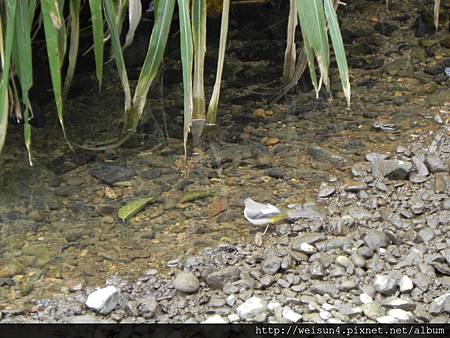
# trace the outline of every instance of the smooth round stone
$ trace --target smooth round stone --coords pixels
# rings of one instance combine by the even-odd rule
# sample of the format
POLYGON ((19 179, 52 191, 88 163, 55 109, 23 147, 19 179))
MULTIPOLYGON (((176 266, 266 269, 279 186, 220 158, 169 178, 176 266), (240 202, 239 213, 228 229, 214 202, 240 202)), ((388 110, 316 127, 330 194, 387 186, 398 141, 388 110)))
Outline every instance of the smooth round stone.
POLYGON ((176 290, 181 292, 190 294, 198 291, 200 287, 200 283, 197 277, 191 272, 181 272, 176 275, 176 276, 173 282, 173 284, 176 290))

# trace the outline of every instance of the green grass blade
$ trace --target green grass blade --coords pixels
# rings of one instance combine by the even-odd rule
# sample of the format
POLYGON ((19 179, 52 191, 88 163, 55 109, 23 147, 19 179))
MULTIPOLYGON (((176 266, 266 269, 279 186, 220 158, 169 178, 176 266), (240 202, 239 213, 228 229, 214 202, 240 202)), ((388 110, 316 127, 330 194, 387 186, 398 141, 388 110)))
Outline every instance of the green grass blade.
POLYGON ((187 141, 188 135, 192 122, 192 106, 193 104, 192 87, 193 51, 192 30, 190 21, 189 4, 189 0, 178 0, 180 28, 180 44, 183 73, 184 106, 184 124, 183 135, 185 154, 187 153, 187 141))
POLYGON ((31 26, 34 20, 36 8, 36 0, 29 0, 28 9, 29 7, 29 16, 30 26, 31 26))
POLYGON ((92 31, 94 43, 94 50, 96 69, 96 74, 99 84, 99 88, 101 88, 103 75, 104 46, 104 40, 103 19, 102 0, 89 0, 89 4, 91 13, 92 27, 92 31))
POLYGON ((348 106, 350 106, 351 91, 350 88, 349 71, 346 58, 344 47, 339 25, 336 14, 333 4, 333 0, 325 0, 325 12, 327 20, 332 43, 338 67, 342 85, 343 91, 347 101, 348 106))
POLYGON ((329 90, 329 78, 328 74, 329 64, 329 48, 323 4, 322 0, 297 0, 298 12, 302 31, 313 51, 317 60, 321 75, 318 86, 319 91, 323 81, 329 90))
POLYGON ((104 0, 104 5, 106 17, 108 24, 111 36, 111 44, 114 57, 116 65, 121 81, 125 96, 125 109, 124 118, 126 121, 126 113, 130 110, 131 104, 131 95, 129 83, 124 61, 122 49, 120 39, 118 27, 116 21, 116 13, 112 1, 108 0, 104 0))
POLYGON ((31 24, 29 19, 30 15, 30 9, 28 5, 25 1, 19 1, 17 5, 16 22, 16 26, 15 33, 16 37, 15 42, 15 53, 16 57, 15 64, 21 88, 21 94, 25 107, 23 115, 24 117, 24 137, 25 143, 28 153, 30 166, 32 166, 31 149, 31 128, 29 123, 30 113, 32 110, 31 104, 29 98, 29 91, 33 84, 32 50, 31 31, 31 24))
POLYGON ((123 47, 124 49, 129 46, 132 42, 133 41, 136 30, 141 20, 142 10, 141 0, 129 0, 129 28, 126 37, 125 43, 123 47))
POLYGON ((2 41, 2 47, 0 52, 2 61, 2 76, 0 84, 0 152, 4 149, 5 142, 8 124, 9 103, 8 92, 8 88, 10 72, 11 59, 13 44, 15 26, 16 6, 16 0, 5 0, 6 12, 6 18, 2 15, 0 24, 6 26, 5 39, 3 44, 3 33, 1 37, 2 41))
POLYGON ((291 80, 294 72, 295 71, 296 53, 295 37, 296 27, 298 23, 297 17, 296 0, 290 0, 290 8, 288 21, 287 34, 287 42, 284 59, 283 72, 283 82, 286 86, 291 80))
POLYGON ((166 0, 158 3, 158 11, 151 35, 146 57, 143 64, 138 81, 133 99, 133 106, 129 114, 127 124, 127 129, 134 131, 137 127, 138 122, 142 115, 146 100, 148 91, 154 80, 157 74, 162 61, 169 33, 175 5, 175 0, 166 0))
POLYGON ((194 69, 193 92, 193 110, 192 133, 196 144, 202 132, 205 122, 206 115, 204 87, 204 63, 206 48, 206 19, 207 15, 206 6, 206 0, 192 0, 192 25, 194 49, 194 69))
POLYGON ((223 68, 224 63, 226 46, 228 29, 229 17, 230 0, 224 0, 222 6, 222 12, 221 27, 219 49, 218 63, 217 67, 216 78, 212 96, 209 104, 208 109, 207 120, 209 125, 215 125, 220 93, 223 68))
POLYGON ((63 18, 60 11, 58 0, 41 0, 41 8, 44 25, 45 36, 46 40, 47 51, 54 95, 59 121, 63 131, 64 137, 70 148, 72 148, 68 140, 64 126, 63 115, 62 82, 61 75, 61 68, 62 66, 61 61, 64 57, 60 44, 60 31, 63 26, 63 18))
POLYGON ((64 82, 63 92, 63 96, 64 100, 67 97, 70 87, 72 81, 74 76, 77 60, 79 47, 80 27, 80 4, 79 0, 70 0, 70 44, 68 57, 69 59, 69 63, 67 68, 66 75, 64 82))

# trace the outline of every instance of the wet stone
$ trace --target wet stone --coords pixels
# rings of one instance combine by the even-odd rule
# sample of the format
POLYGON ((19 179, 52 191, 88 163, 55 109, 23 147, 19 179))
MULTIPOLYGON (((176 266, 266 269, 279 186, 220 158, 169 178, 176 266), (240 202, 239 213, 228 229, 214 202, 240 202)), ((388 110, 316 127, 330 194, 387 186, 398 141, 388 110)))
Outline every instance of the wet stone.
POLYGON ((353 177, 360 177, 367 176, 370 172, 371 170, 369 165, 365 162, 358 162, 354 164, 353 164, 351 168, 352 173, 353 177))
POLYGON ((320 188, 318 195, 319 198, 325 198, 330 196, 334 194, 336 190, 335 189, 335 188, 328 185, 325 185, 320 188))
POLYGON ((105 165, 107 166, 102 166, 98 168, 92 169, 89 172, 90 175, 104 183, 110 185, 120 182, 127 181, 136 175, 136 171, 133 169, 119 166, 115 165, 105 165))

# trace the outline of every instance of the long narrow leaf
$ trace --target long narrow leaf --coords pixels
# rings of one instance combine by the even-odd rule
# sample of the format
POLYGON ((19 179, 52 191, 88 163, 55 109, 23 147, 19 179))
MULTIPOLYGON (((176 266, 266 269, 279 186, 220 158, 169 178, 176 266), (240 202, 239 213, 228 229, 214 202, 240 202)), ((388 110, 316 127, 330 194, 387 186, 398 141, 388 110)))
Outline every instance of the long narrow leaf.
POLYGON ((29 20, 30 14, 29 8, 27 3, 23 1, 19 1, 17 5, 16 22, 16 28, 15 33, 16 37, 15 46, 15 54, 17 57, 15 63, 18 74, 21 90, 22 99, 25 105, 24 116, 24 137, 25 143, 28 153, 30 166, 32 165, 31 150, 31 128, 29 123, 30 113, 32 110, 31 104, 29 98, 29 91, 33 84, 32 52, 31 29, 31 24, 29 20))
POLYGON ((284 59, 283 74, 283 82, 286 86, 292 78, 295 68, 296 55, 295 34, 297 23, 297 17, 296 0, 290 0, 290 8, 288 21, 287 34, 287 42, 284 59))
POLYGON ((77 61, 79 45, 80 23, 80 4, 79 0, 70 0, 70 43, 69 52, 68 59, 69 57, 69 62, 64 83, 63 92, 63 96, 64 100, 67 97, 70 87, 75 71, 77 61))
POLYGON ((180 28, 180 43, 183 74, 184 104, 184 122, 183 135, 185 156, 187 152, 187 141, 188 135, 192 122, 192 107, 193 103, 192 88, 192 79, 193 57, 193 48, 192 33, 189 10, 189 0, 178 0, 180 28))
POLYGON ((114 57, 116 65, 121 81, 125 96, 125 106, 124 121, 126 124, 127 114, 131 106, 131 95, 129 83, 124 61, 122 49, 120 41, 119 32, 118 27, 116 21, 116 13, 112 1, 108 0, 104 0, 104 4, 106 17, 108 24, 111 36, 111 44, 114 57))
POLYGON ((54 94, 58 117, 63 131, 64 137, 70 148, 71 147, 66 134, 64 126, 63 115, 62 83, 61 76, 61 66, 62 68, 61 60, 63 60, 64 55, 61 55, 62 51, 59 44, 60 41, 58 29, 62 29, 62 25, 63 19, 60 12, 59 5, 57 0, 41 0, 41 8, 44 24, 44 28, 46 40, 47 51, 54 94))
POLYGON ((350 106, 350 99, 351 95, 350 88, 349 72, 344 48, 343 40, 341 34, 339 25, 334 7, 332 0, 325 0, 325 12, 327 20, 332 43, 338 67, 342 85, 343 91, 347 101, 348 106, 350 106))
POLYGON ((434 0, 434 22, 436 30, 437 31, 438 31, 439 25, 439 14, 440 4, 440 0, 434 0))
POLYGON ((147 53, 138 81, 133 99, 133 108, 128 112, 128 116, 126 125, 127 131, 135 131, 144 108, 148 92, 157 74, 162 61, 170 29, 175 4, 175 0, 166 0, 158 3, 158 7, 156 19, 153 28, 147 53))
POLYGON ((99 88, 101 88, 103 75, 104 44, 103 16, 102 4, 102 0, 89 0, 89 4, 91 13, 92 27, 92 31, 94 43, 94 50, 96 69, 96 74, 99 84, 99 88))
MULTIPOLYGON (((323 81, 329 90, 329 79, 328 75, 329 63, 329 48, 326 30, 326 25, 323 4, 322 0, 297 0, 297 6, 302 32, 305 39, 305 37, 313 51, 317 60, 321 75, 316 92, 317 94, 320 89, 322 81, 323 81)), ((309 50, 305 48, 309 64, 309 50)))
MULTIPOLYGON (((3 26, 3 22, 6 26, 5 41, 2 45, 5 47, 0 50, 2 62, 2 76, 0 84, 0 152, 3 150, 5 142, 8 124, 8 113, 9 109, 8 88, 13 42, 15 26, 16 6, 16 0, 5 0, 6 10, 6 18, 2 16, 0 24, 3 26)), ((3 42, 3 33, 1 38, 3 42)))
POLYGON ((141 0, 129 0, 129 28, 126 36, 126 40, 124 45, 123 47, 124 49, 129 46, 132 42, 133 41, 136 30, 141 20, 142 11, 142 7, 141 0))
POLYGON ((192 25, 194 49, 194 70, 193 93, 193 110, 192 133, 196 144, 202 132, 205 122, 206 115, 205 106, 204 81, 204 63, 206 48, 206 19, 207 15, 206 6, 206 0, 192 0, 192 25))
POLYGON ((230 0, 224 0, 222 6, 222 16, 220 37, 219 52, 217 70, 215 83, 212 96, 208 107, 208 111, 207 118, 208 124, 213 125, 216 123, 216 116, 218 108, 219 99, 221 86, 221 82, 224 62, 228 30, 229 16, 230 0))

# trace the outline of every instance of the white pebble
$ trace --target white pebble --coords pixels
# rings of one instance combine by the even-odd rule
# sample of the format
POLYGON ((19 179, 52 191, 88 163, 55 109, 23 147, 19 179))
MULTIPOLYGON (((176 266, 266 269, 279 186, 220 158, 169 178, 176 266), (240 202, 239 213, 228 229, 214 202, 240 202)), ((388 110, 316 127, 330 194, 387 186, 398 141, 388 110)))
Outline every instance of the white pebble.
POLYGON ((300 244, 300 251, 307 254, 312 254, 316 252, 318 250, 315 247, 305 242, 304 242, 300 244))
POLYGON ((258 313, 263 312, 267 310, 267 305, 266 301, 258 297, 253 296, 246 301, 237 308, 237 312, 241 318, 243 318, 254 315, 258 313))
POLYGON ((227 323, 227 321, 223 319, 220 315, 216 314, 214 315, 209 317, 204 321, 201 323, 206 324, 222 324, 227 323))
POLYGON ((291 309, 291 308, 287 306, 283 308, 282 315, 283 318, 291 322, 298 322, 302 317, 301 315, 291 309))
POLYGON ((385 324, 394 324, 399 322, 395 317, 389 316, 383 316, 376 319, 378 323, 385 324))
POLYGON ((402 292, 406 292, 412 290, 414 286, 412 280, 406 275, 404 275, 401 279, 399 285, 400 291, 402 292))
POLYGON ((91 293, 88 297, 85 304, 89 308, 102 314, 107 314, 111 312, 115 307, 118 303, 118 289, 113 286, 107 286, 107 287, 99 289, 91 293))
POLYGON ((359 297, 362 304, 365 304, 373 302, 373 298, 368 295, 364 293, 360 294, 360 297, 359 297))
POLYGON ((229 315, 228 314, 228 318, 229 322, 234 323, 234 322, 238 322, 240 319, 239 315, 234 313, 229 315))
POLYGON ((319 315, 323 320, 327 320, 331 318, 332 316, 330 312, 324 310, 320 310, 319 315))
POLYGON ((387 312, 388 316, 391 316, 395 318, 400 322, 410 322, 414 319, 414 315, 410 312, 400 309, 392 309, 387 312))

